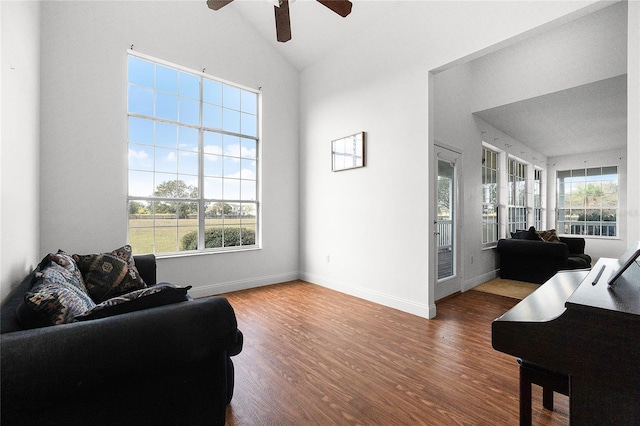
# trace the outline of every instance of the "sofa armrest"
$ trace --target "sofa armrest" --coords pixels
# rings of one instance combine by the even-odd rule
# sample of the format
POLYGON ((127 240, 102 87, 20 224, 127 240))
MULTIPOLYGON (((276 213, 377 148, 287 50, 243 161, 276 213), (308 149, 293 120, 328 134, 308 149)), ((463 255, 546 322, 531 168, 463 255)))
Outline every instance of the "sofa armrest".
POLYGON ((65 383, 64 397, 81 394, 89 389, 99 389, 104 381, 121 380, 126 383, 146 375, 157 375, 178 365, 191 365, 201 363, 221 352, 238 354, 242 348, 242 336, 238 329, 234 311, 226 299, 221 296, 194 301, 190 301, 94 320, 2 334, 0 338, 2 353, 0 368, 3 404, 24 399, 45 398, 48 394, 55 393, 61 383, 65 383))
POLYGON ((580 237, 559 237, 560 241, 568 246, 568 250, 570 254, 585 254, 585 239, 580 237))

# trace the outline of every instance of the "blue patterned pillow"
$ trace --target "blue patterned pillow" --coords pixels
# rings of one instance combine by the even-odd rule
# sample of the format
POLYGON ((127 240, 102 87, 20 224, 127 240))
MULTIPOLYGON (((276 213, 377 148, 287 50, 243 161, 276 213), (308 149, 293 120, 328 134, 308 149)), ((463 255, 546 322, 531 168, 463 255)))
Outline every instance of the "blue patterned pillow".
POLYGON ((87 293, 83 280, 72 258, 65 253, 60 251, 56 254, 50 254, 45 257, 38 267, 34 275, 33 282, 34 286, 25 295, 23 304, 18 307, 18 319, 23 326, 29 328, 56 325, 72 322, 76 316, 92 309, 95 305, 87 293))

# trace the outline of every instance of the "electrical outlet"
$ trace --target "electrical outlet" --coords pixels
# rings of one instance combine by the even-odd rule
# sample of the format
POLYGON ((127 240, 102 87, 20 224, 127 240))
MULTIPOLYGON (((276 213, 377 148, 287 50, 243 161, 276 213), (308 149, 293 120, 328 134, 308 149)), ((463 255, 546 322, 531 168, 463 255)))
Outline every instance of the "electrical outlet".
POLYGON ((330 263, 330 255, 327 255, 326 258, 326 263, 330 263))
POLYGON ((474 258, 472 254, 470 257, 470 263, 473 264, 474 262, 474 258))

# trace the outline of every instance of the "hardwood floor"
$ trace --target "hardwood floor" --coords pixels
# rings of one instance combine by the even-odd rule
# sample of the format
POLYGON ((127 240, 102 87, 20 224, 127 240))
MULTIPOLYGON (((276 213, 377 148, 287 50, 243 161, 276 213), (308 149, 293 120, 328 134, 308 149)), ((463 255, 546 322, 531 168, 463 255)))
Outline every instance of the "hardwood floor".
MULTIPOLYGON (((514 299, 470 290, 437 303, 437 318, 428 320, 301 281, 295 281, 255 289, 225 294, 233 306, 245 338, 243 353, 235 357, 235 395, 226 413, 228 425, 518 425, 518 368, 514 358, 491 348, 491 322, 518 302, 514 299)), ((542 408, 541 388, 533 386, 533 425, 568 425, 568 398, 556 394, 554 413, 542 408)))

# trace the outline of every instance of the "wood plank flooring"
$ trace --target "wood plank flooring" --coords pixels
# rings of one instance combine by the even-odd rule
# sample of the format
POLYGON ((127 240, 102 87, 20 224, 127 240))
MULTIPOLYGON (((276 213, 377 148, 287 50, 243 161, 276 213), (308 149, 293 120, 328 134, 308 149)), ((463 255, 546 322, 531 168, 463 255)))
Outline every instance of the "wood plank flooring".
MULTIPOLYGON (((518 368, 514 358, 491 348, 491 322, 518 302, 514 299, 470 290, 437 303, 437 318, 428 320, 301 281, 292 282, 225 294, 233 306, 245 339, 243 352, 235 357, 235 394, 227 413, 227 426, 260 425, 518 425, 518 368)), ((533 386, 533 425, 568 425, 568 398, 556 394, 554 413, 542 408, 541 388, 533 386)))

